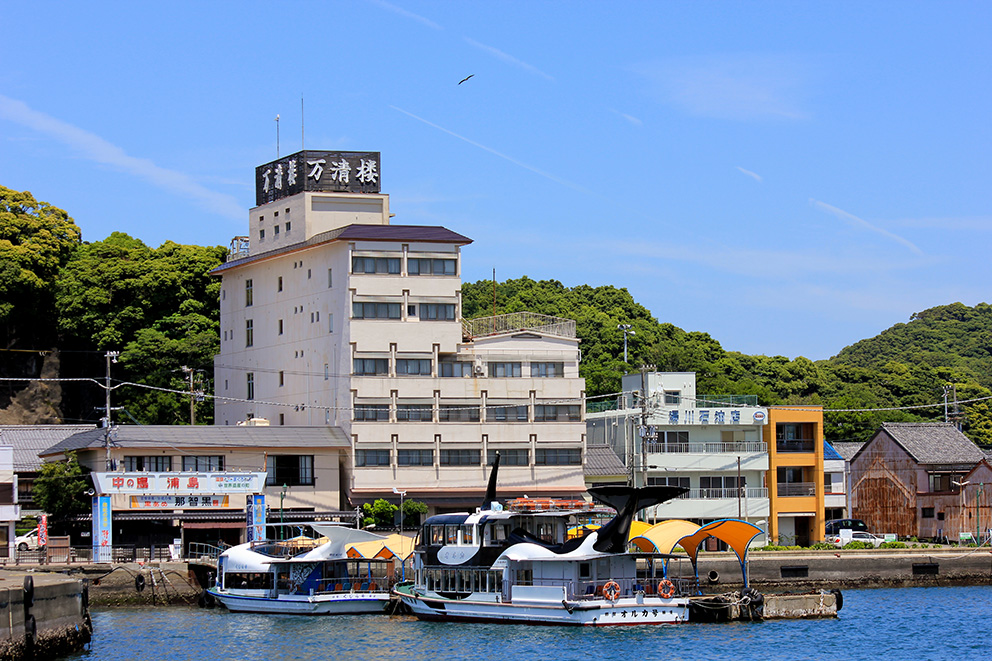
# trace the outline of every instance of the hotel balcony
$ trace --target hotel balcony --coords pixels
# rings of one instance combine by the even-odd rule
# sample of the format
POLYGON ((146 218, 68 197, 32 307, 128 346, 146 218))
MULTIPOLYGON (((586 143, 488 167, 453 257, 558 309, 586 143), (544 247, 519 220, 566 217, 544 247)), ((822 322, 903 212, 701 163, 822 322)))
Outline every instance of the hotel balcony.
POLYGON ((815 483, 811 482, 798 482, 796 483, 779 483, 777 486, 777 495, 781 497, 807 497, 816 495, 815 483))
POLYGON ((463 336, 467 339, 525 331, 532 331, 547 335, 568 338, 576 338, 576 324, 575 320, 561 318, 530 312, 517 312, 501 315, 462 320, 463 336))
POLYGON ((776 451, 780 453, 813 453, 815 450, 815 441, 812 439, 777 439, 775 446, 776 451))
POLYGON ((714 471, 725 471, 736 470, 739 459, 741 471, 767 471, 769 467, 769 458, 767 444, 762 442, 714 442, 664 443, 645 443, 646 463, 671 470, 714 471))
POLYGON ((645 510, 645 520, 676 518, 685 519, 710 519, 746 517, 768 517, 769 509, 768 489, 760 487, 746 487, 742 490, 737 488, 723 489, 693 489, 673 500, 645 510))

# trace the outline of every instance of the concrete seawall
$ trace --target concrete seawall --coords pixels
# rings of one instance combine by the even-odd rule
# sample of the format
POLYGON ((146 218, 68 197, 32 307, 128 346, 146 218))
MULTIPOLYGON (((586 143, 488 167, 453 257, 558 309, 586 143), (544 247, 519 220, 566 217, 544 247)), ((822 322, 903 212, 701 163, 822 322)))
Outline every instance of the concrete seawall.
POLYGON ((0 575, 0 660, 52 659, 82 650, 92 637, 92 629, 88 606, 88 590, 82 581, 57 574, 1 570, 0 575))
MULTIPOLYGON (((927 585, 992 584, 992 551, 987 548, 930 549, 751 552, 748 557, 750 586, 766 591, 823 588, 892 587, 927 585)), ((742 586, 740 563, 733 553, 703 553, 698 560, 700 587, 706 592, 716 593, 742 586)))

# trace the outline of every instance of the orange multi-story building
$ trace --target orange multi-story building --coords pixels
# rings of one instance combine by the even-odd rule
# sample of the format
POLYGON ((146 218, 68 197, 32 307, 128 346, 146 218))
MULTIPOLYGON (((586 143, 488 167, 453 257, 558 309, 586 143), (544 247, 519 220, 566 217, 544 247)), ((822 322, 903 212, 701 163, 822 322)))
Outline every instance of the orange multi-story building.
POLYGON ((806 546, 824 538, 824 495, 823 410, 821 406, 769 407, 769 468, 767 478, 770 512, 768 527, 769 537, 772 543, 806 546))

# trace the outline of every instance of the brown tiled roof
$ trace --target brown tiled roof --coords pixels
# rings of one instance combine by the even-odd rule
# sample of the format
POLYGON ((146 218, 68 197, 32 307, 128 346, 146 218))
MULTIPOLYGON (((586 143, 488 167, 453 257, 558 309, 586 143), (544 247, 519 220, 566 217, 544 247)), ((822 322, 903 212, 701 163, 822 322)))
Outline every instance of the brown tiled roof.
POLYGON ((627 470, 623 463, 614 451, 609 445, 586 445, 584 473, 588 476, 607 476, 626 475, 627 470))
POLYGON ((884 432, 908 452, 918 464, 931 465, 966 464, 973 465, 982 460, 985 456, 981 449, 951 423, 882 423, 881 428, 876 434, 884 432))
POLYGON ((217 274, 226 270, 259 260, 269 258, 333 241, 354 241, 358 240, 377 241, 394 241, 436 243, 446 243, 464 245, 472 243, 471 239, 440 226, 394 225, 353 224, 318 234, 304 241, 230 261, 213 269, 211 274, 217 274))
MULTIPOLYGON (((346 448, 351 446, 348 438, 340 428, 320 426, 300 427, 285 426, 251 427, 246 426, 168 425, 120 425, 113 428, 111 438, 111 447, 144 448, 230 448, 255 447, 263 449, 276 448, 346 448)), ((105 447, 105 429, 98 428, 73 435, 39 453, 43 456, 55 455, 71 451, 105 447)))

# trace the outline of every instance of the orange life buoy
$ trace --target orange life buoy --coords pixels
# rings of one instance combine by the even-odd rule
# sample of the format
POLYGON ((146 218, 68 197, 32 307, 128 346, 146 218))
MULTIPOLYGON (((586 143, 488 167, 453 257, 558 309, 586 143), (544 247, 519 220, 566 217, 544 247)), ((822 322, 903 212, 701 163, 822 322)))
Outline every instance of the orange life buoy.
POLYGON ((658 594, 661 598, 668 599, 674 595, 675 591, 675 587, 673 583, 667 579, 663 579, 659 584, 658 594))
POLYGON ((616 601, 619 596, 621 589, 618 583, 611 580, 605 584, 603 591, 604 595, 611 601, 616 601))

